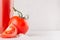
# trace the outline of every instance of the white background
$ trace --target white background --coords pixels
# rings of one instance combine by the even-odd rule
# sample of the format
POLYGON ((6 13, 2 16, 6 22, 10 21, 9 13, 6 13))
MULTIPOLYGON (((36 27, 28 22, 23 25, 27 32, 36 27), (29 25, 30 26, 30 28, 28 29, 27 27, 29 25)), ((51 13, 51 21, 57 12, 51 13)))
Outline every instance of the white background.
POLYGON ((31 30, 60 30, 60 0, 14 0, 14 7, 19 10, 24 14, 29 14, 30 17, 28 21, 29 21, 29 26, 31 30))

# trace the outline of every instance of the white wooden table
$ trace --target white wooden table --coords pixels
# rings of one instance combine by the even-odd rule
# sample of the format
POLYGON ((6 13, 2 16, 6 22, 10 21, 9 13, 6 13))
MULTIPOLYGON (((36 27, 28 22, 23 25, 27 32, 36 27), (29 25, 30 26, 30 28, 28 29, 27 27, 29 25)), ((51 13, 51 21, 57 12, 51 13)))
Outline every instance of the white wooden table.
POLYGON ((27 36, 25 35, 19 36, 21 37, 13 38, 8 38, 10 39, 4 38, 0 38, 0 40, 60 40, 60 31, 35 31, 37 32, 33 32, 27 36))
POLYGON ((34 31, 31 35, 30 38, 32 40, 60 40, 60 31, 37 31, 37 33, 36 31, 34 35, 34 31))

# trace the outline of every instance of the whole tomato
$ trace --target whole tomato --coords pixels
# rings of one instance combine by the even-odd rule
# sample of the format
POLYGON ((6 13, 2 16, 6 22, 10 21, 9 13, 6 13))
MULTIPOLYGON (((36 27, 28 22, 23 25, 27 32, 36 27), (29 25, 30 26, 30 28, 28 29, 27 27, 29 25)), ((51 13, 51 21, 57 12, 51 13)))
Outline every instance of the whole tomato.
POLYGON ((18 16, 14 16, 10 19, 9 24, 10 26, 11 22, 13 24, 16 26, 18 33, 18 34, 21 33, 25 34, 28 30, 28 26, 26 20, 25 19, 18 16))

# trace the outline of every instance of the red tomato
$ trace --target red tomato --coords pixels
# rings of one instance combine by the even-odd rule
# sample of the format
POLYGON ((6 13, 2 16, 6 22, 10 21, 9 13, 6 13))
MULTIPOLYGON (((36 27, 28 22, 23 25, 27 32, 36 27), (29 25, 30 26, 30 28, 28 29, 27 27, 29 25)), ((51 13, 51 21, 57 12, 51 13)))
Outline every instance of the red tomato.
POLYGON ((26 20, 22 18, 19 17, 19 16, 15 16, 11 18, 9 24, 11 24, 11 23, 15 25, 16 26, 18 30, 18 34, 21 33, 25 34, 28 30, 28 26, 26 20))
POLYGON ((9 38, 14 37, 17 35, 17 28, 14 26, 16 25, 10 24, 6 30, 1 34, 1 37, 5 38, 9 38))

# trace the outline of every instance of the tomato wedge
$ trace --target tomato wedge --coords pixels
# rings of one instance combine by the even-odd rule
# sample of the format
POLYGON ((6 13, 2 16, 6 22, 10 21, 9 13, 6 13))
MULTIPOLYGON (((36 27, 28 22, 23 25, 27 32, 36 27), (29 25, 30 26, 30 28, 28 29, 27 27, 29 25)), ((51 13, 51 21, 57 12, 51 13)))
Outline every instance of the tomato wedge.
POLYGON ((5 38, 9 38, 14 37, 17 35, 17 30, 14 24, 10 24, 7 28, 1 35, 1 37, 5 38))
POLYGON ((28 26, 26 20, 25 19, 18 16, 14 16, 10 19, 9 26, 11 23, 15 25, 18 31, 18 34, 21 33, 25 34, 28 30, 28 26))

